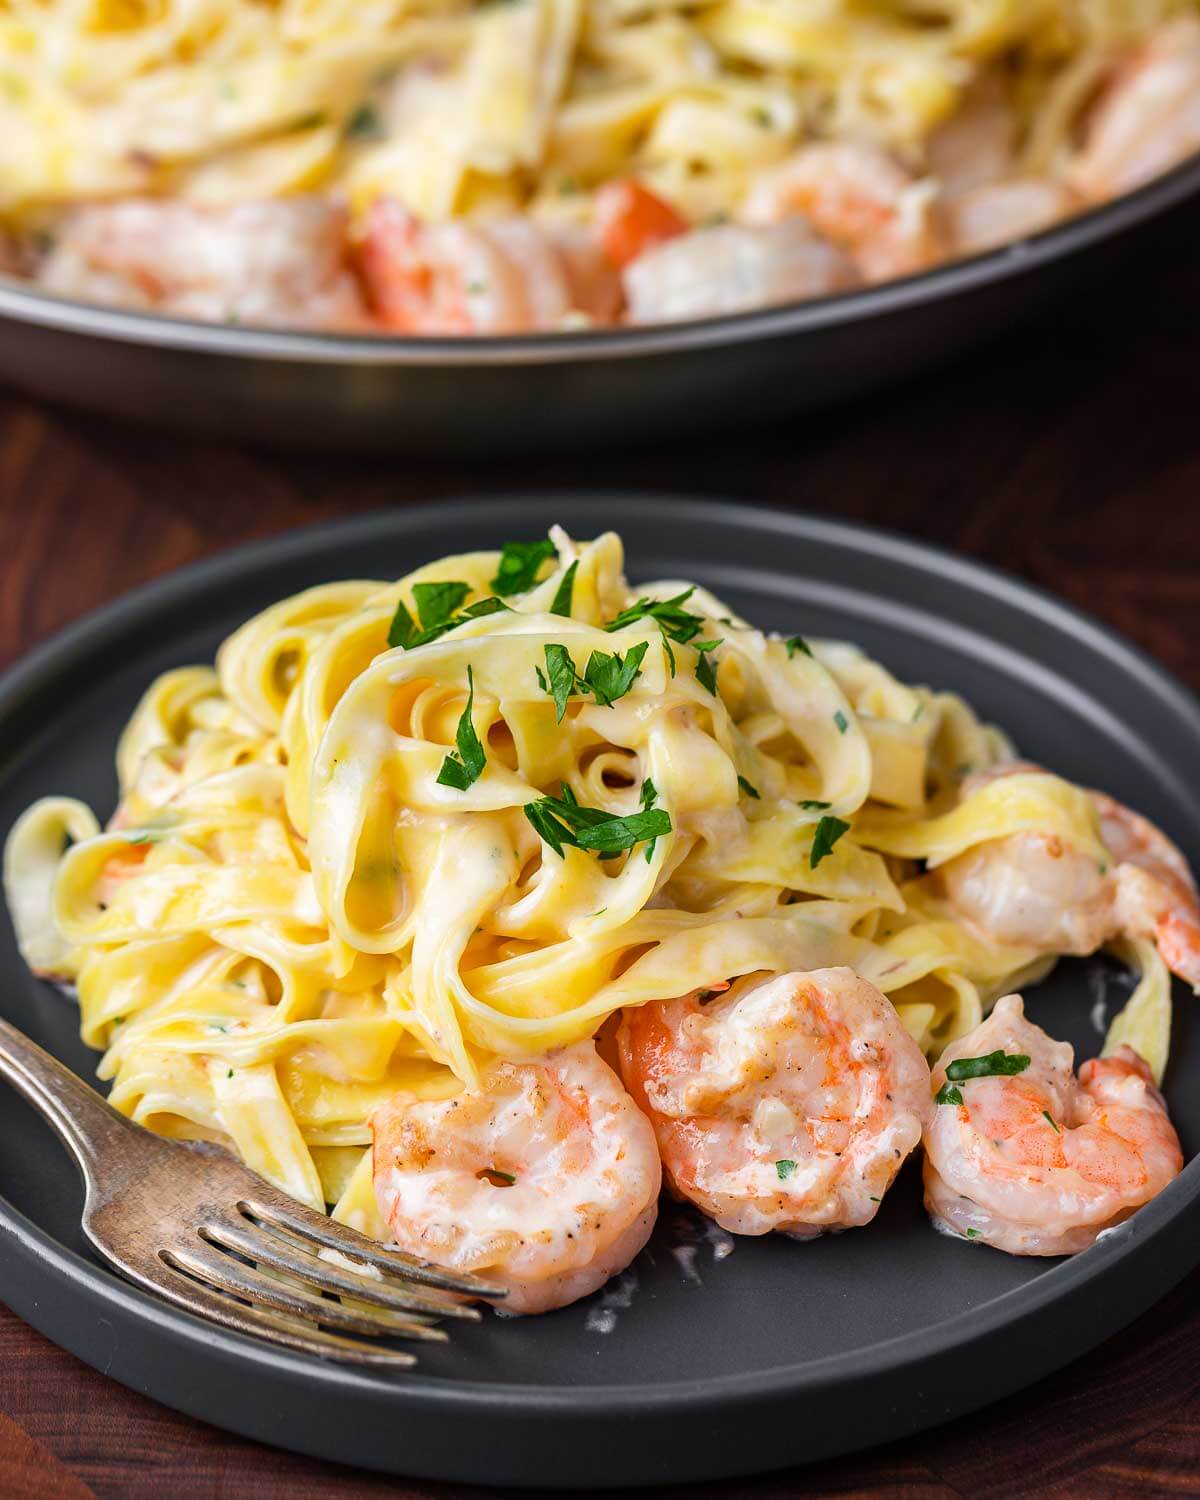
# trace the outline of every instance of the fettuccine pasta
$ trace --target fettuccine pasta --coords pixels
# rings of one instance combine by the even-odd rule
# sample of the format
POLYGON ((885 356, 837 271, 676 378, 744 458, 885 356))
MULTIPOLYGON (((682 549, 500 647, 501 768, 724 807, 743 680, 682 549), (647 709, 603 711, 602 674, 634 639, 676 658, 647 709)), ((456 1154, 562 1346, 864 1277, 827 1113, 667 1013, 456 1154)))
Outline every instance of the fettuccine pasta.
MULTIPOLYGON (((881 990, 929 1057, 975 1028, 998 996, 1047 972, 1055 953, 993 938, 954 908, 939 871, 997 840, 1034 831, 1103 864, 1109 857, 1095 803, 1078 788, 1041 770, 1010 766, 1011 745, 955 695, 905 685, 850 645, 764 635, 704 590, 673 582, 630 588, 617 535, 578 544, 556 529, 549 540, 441 559, 396 582, 352 581, 310 588, 253 618, 221 645, 215 666, 169 671, 149 688, 116 749, 121 803, 104 829, 84 805, 56 797, 35 804, 12 832, 5 854, 5 888, 27 962, 77 989, 84 1040, 104 1052, 100 1068, 116 1108, 167 1136, 221 1141, 298 1199, 382 1234, 371 1188, 370 1119, 395 1094, 438 1101, 474 1087, 496 1059, 530 1059, 594 1036, 615 1013, 761 976, 845 966, 881 990)), ((1153 944, 1131 941, 1121 952, 1144 976, 1117 1028, 1162 1073, 1170 1029, 1169 978, 1153 944)))

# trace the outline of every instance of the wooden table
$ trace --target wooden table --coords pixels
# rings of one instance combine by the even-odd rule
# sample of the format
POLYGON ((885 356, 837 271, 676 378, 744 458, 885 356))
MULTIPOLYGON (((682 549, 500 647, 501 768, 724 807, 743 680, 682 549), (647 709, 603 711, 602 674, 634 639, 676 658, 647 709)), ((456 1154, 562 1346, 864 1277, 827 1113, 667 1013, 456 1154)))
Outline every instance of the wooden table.
MULTIPOLYGON (((1109 293, 955 367, 869 401, 770 432, 721 439, 700 450, 581 456, 467 470, 462 464, 280 456, 135 432, 0 395, 0 666, 86 610, 165 570, 246 539, 357 510, 455 493, 613 485, 729 495, 867 520, 947 544, 1031 579, 1108 620, 1200 690, 1200 269, 1200 208, 1110 283, 1109 293)), ((1200 1274, 1137 1324, 1074 1367, 985 1413, 862 1457, 771 1478, 658 1493, 721 1500, 813 1495, 1099 1496, 1200 1493, 1200 1274)), ((364 1476, 241 1441, 179 1416, 100 1377, 0 1309, 0 1495, 3 1499, 298 1500, 485 1496, 485 1491, 364 1476)))

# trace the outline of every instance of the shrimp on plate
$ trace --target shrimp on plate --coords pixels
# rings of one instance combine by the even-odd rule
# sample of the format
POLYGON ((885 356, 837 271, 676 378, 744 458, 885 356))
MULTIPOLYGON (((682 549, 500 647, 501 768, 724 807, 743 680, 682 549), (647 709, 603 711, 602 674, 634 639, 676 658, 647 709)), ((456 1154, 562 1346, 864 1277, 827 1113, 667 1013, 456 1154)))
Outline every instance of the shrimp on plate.
POLYGON ((485 1076, 483 1089, 436 1102, 396 1097, 373 1116, 373 1187, 382 1213, 401 1247, 443 1267, 482 1273, 507 1291, 505 1311, 531 1314, 566 1305, 591 1293, 635 1259, 655 1224, 662 1172, 652 1129, 591 1042, 582 1042, 528 1062, 498 1061, 485 1076))
POLYGON ((346 214, 337 206, 313 196, 212 206, 161 200, 135 200, 82 207, 65 220, 38 278, 45 289, 64 296, 218 322, 365 329, 368 323, 359 287, 346 261, 346 214))
POLYGON ((1020 996, 1003 997, 981 1026, 948 1046, 932 1075, 939 1100, 925 1134, 925 1205, 938 1226, 1013 1254, 1050 1256, 1074 1253, 1090 1246, 1102 1231, 1121 1222, 1161 1191, 1182 1170, 1182 1149, 1148 1065, 1129 1047, 1120 1047, 1111 1057, 1087 1061, 1074 1077, 1072 1046, 1054 1040, 1025 1017, 1020 996))
POLYGON ((1200 19, 1186 15, 1163 25, 1123 64, 1118 67, 1087 120, 1083 145, 1067 173, 1072 186, 1086 198, 1100 201, 1128 192, 1175 166, 1200 149, 1200 19))
POLYGON ((944 257, 935 219, 936 183, 917 180, 880 147, 861 143, 845 142, 807 145, 784 162, 759 173, 743 203, 740 219, 751 225, 770 225, 799 214, 818 234, 849 256, 869 283, 919 272, 944 257))
POLYGON ((427 223, 418 219, 393 199, 379 199, 370 209, 360 253, 360 265, 368 301, 379 322, 387 329, 422 335, 481 335, 545 331, 568 326, 572 314, 602 325, 614 320, 621 296, 617 273, 589 231, 570 226, 545 228, 523 218, 427 223))
POLYGON ((698 993, 625 1012, 618 1035, 621 1067, 627 1085, 652 1122, 667 1175, 674 1188, 730 1232, 757 1236, 776 1230, 801 1239, 869 1223, 902 1163, 918 1143, 932 1109, 927 1061, 890 1004, 874 987, 844 967, 745 980, 706 1005, 698 993))
MULTIPOLYGON (((1051 953, 1087 955, 1118 935, 1153 939, 1169 969, 1196 989, 1200 989, 1200 898, 1183 854, 1156 826, 1104 793, 1089 793, 1098 812, 1101 838, 1112 856, 1111 864, 1099 865, 1087 854, 1067 846, 1059 836, 1026 831, 987 841, 947 862, 938 872, 943 887, 957 914, 999 942, 1031 946, 1051 953)), ((1024 762, 1011 762, 969 778, 962 789, 965 797, 996 776, 1035 772, 1040 768, 1024 762)))

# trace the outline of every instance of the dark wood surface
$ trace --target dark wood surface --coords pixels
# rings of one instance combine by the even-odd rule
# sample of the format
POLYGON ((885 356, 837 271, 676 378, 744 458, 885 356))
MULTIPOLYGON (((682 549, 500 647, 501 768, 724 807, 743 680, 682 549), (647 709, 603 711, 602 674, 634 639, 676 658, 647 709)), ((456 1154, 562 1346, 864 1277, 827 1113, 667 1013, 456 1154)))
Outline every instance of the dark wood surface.
MULTIPOLYGON (((858 405, 768 431, 723 437, 707 446, 482 465, 296 456, 178 440, 44 408, 0 391, 0 665, 6 665, 57 628, 136 583, 237 542, 354 511, 458 493, 616 486, 734 496, 875 522, 956 548, 1035 581, 1109 621, 1200 690, 1200 260, 1200 212, 1190 212, 1090 299, 955 366, 858 405)), ((1200 1272, 1134 1326, 1073 1367, 990 1410, 885 1450, 781 1476, 657 1492, 658 1500, 776 1500, 795 1495, 996 1496, 1200 1494, 1200 1272)), ((387 1495, 402 1500, 485 1500, 487 1491, 367 1476, 249 1444, 182 1417, 93 1373, 0 1308, 0 1496, 5 1500, 277 1500, 344 1500, 387 1495)))

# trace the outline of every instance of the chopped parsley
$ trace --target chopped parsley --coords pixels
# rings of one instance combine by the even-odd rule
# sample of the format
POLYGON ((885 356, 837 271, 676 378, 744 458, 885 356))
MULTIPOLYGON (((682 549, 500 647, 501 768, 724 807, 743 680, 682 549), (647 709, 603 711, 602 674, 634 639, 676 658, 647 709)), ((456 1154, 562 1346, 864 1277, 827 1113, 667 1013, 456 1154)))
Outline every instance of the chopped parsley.
POLYGON ((229 1068, 227 1072, 226 1078, 231 1079, 234 1075, 234 1069, 229 1068))
POLYGON ((797 1161, 790 1159, 780 1159, 775 1162, 775 1166, 778 1178, 781 1180, 785 1180, 791 1176, 795 1171, 797 1167, 797 1161))
POLYGON ((971 1241, 980 1237, 980 1231, 973 1228, 969 1228, 965 1230, 965 1237, 971 1241))
POLYGON ((412 590, 421 624, 420 629, 403 602, 399 600, 387 637, 389 647, 411 649, 427 644, 467 621, 507 610, 508 606, 496 596, 486 597, 458 612, 458 606, 469 590, 469 585, 457 582, 447 585, 416 584, 412 590))
POLYGON ((821 811, 830 808, 832 804, 829 802, 816 799, 805 799, 798 802, 797 804, 801 809, 811 811, 821 811))
POLYGON ((1031 1062, 1030 1056, 1023 1054, 1006 1054, 1001 1048, 980 1057, 956 1059, 946 1067, 946 1081, 935 1097, 935 1102, 940 1105, 946 1104, 961 1105, 963 1101, 961 1090, 953 1085, 959 1082, 989 1076, 1014 1076, 1026 1070, 1031 1062))
POLYGON ((623 656, 619 653, 592 652, 582 675, 577 672, 572 658, 566 647, 559 643, 549 643, 544 648, 547 670, 545 675, 537 668, 539 685, 555 702, 558 722, 562 720, 568 700, 573 693, 592 694, 599 706, 610 706, 629 692, 640 673, 641 663, 648 649, 648 642, 639 642, 623 656))
POLYGON ((849 727, 849 721, 846 716, 841 710, 837 710, 834 714, 834 722, 838 729, 839 733, 845 734, 849 727))
POLYGON ((544 676, 537 668, 539 684, 554 700, 557 722, 562 721, 568 699, 575 690, 578 678, 573 660, 563 644, 549 643, 544 648, 547 672, 544 676))
POLYGON ((786 639, 785 643, 788 659, 793 658, 798 651, 812 658, 813 653, 803 637, 797 635, 786 639))
POLYGON ((704 627, 704 618, 684 609, 684 605, 694 592, 694 587, 690 587, 678 595, 665 601, 643 598, 619 614, 603 628, 609 632, 620 630, 642 619, 651 619, 657 624, 664 635, 681 644, 691 643, 704 627))
POLYGON ((550 613, 570 619, 572 611, 573 589, 578 567, 578 560, 574 560, 567 568, 550 605, 550 613))
POLYGON ((946 1077, 952 1080, 959 1081, 988 1076, 1015 1076, 1025 1071, 1030 1066, 1031 1056, 1023 1054, 1007 1054, 1000 1048, 988 1054, 972 1058, 960 1058, 953 1061, 946 1067, 946 1077))
POLYGON ((467 670, 469 689, 467 702, 458 724, 456 734, 457 756, 452 753, 447 755, 437 777, 438 784, 465 791, 480 777, 486 764, 486 755, 475 731, 472 718, 473 702, 473 672, 469 665, 467 670))
POLYGON ((755 106, 749 112, 750 120, 763 129, 770 129, 773 124, 773 118, 769 110, 762 106, 755 106))
POLYGON ((503 545, 496 575, 491 582, 491 587, 496 594, 504 597, 528 591, 535 585, 543 564, 557 555, 554 543, 547 538, 530 542, 509 541, 503 545))
POLYGON ((563 785, 561 798, 545 797, 524 806, 525 816, 538 834, 561 858, 564 846, 575 847, 612 858, 646 840, 653 840, 672 831, 670 816, 664 809, 646 807, 642 812, 623 816, 580 805, 568 786, 563 785))
POLYGON ((810 868, 815 870, 824 858, 830 854, 838 841, 848 830, 850 826, 848 822, 833 816, 822 816, 817 824, 810 854, 810 868))
MULTIPOLYGON (((640 794, 642 808, 648 811, 654 807, 657 799, 657 790, 653 781, 649 776, 643 782, 640 794)), ((652 838, 646 844, 645 859, 648 864, 652 862, 657 838, 652 838)))
POLYGON ((1059 1126, 1047 1110, 1042 1111, 1043 1116, 1052 1127, 1056 1133, 1061 1133, 1059 1126))
POLYGON ((756 800, 760 800, 760 793, 743 775, 739 774, 737 780, 740 789, 750 797, 756 800))
POLYGON ((365 101, 351 115, 345 127, 346 139, 365 140, 379 139, 383 132, 382 120, 379 111, 373 102, 365 101))
POLYGON ((494 1186, 513 1186, 517 1181, 516 1175, 490 1166, 478 1175, 489 1181, 494 1186))
POLYGON ((716 666, 712 654, 722 643, 722 639, 708 641, 692 642, 694 649, 699 653, 696 669, 697 679, 714 697, 718 696, 716 670, 716 666))

